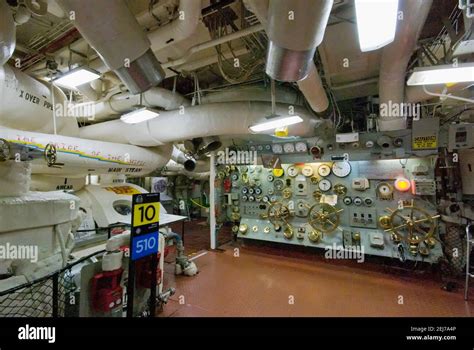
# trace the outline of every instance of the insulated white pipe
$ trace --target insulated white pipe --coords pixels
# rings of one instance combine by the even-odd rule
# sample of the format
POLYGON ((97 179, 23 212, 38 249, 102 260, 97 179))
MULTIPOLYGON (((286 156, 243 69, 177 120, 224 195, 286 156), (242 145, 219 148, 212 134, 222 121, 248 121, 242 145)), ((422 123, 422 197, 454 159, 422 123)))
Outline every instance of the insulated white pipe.
MULTIPOLYGON (((0 69, 0 125, 6 127, 17 129, 46 133, 53 133, 53 125, 52 121, 53 109, 53 102, 51 98, 51 88, 36 80, 19 70, 4 64, 0 69)), ((70 136, 77 136, 78 132, 78 126, 75 118, 62 116, 56 119, 58 133, 70 136)), ((66 102, 66 96, 58 89, 54 89, 55 93, 56 112, 67 110, 66 102)))
MULTIPOLYGON (((383 48, 380 66, 379 85, 379 94, 380 104, 387 106, 390 104, 395 105, 403 103, 405 95, 405 79, 407 66, 415 48, 420 34, 425 22, 432 4, 432 0, 400 0, 399 9, 403 15, 403 20, 397 20, 397 30, 394 41, 390 44, 383 48)), ((386 116, 378 118, 379 131, 400 130, 406 128, 406 119, 402 116, 386 116)))
MULTIPOLYGON (((232 88, 216 92, 212 91, 201 97, 201 103, 205 104, 208 103, 213 103, 254 101, 271 102, 271 88, 259 85, 257 86, 245 86, 237 88, 232 88)), ((296 89, 293 89, 280 86, 276 88, 275 99, 277 103, 282 103, 294 105, 302 105, 296 89)))
POLYGON ((175 146, 173 146, 173 149, 171 157, 172 161, 173 161, 187 171, 193 171, 196 167, 196 163, 194 159, 191 159, 185 155, 185 153, 175 146))
POLYGON ((25 146, 42 152, 48 144, 54 144, 57 149, 57 159, 58 167, 48 167, 44 159, 36 159, 32 161, 32 174, 66 175, 72 177, 80 177, 90 174, 124 174, 132 176, 143 176, 166 165, 171 156, 172 144, 153 149, 146 149, 134 146, 98 141, 85 140, 77 138, 23 131, 0 127, 0 137, 16 147, 25 146))
MULTIPOLYGON (((96 103, 93 110, 94 114, 94 121, 99 121, 107 119, 110 119, 111 116, 121 114, 130 111, 135 106, 140 105, 140 95, 134 95, 127 92, 123 92, 112 96, 106 101, 96 103)), ((150 107, 159 107, 168 110, 172 110, 180 108, 181 106, 185 107, 190 105, 189 101, 181 95, 160 87, 154 87, 142 94, 142 99, 141 103, 145 106, 150 107)), ((91 117, 88 115, 84 115, 84 117, 91 117)), ((77 108, 81 108, 80 104, 77 108)))
MULTIPOLYGON (((249 126, 263 120, 264 117, 271 114, 271 104, 262 102, 231 102, 227 103, 217 103, 186 107, 182 113, 178 110, 163 112, 157 118, 138 124, 125 124, 120 119, 79 128, 81 138, 127 143, 143 146, 154 146, 201 137, 212 136, 249 135, 249 126)), ((281 104, 277 104, 277 115, 288 115, 290 110, 303 118, 303 122, 289 126, 289 135, 294 136, 309 137, 314 135, 314 128, 322 122, 313 118, 304 108, 281 104)))
POLYGON ((180 0, 178 12, 178 17, 167 25, 160 27, 156 30, 150 33, 148 37, 151 43, 151 48, 153 51, 157 51, 169 45, 177 43, 189 37, 196 32, 197 27, 201 13, 201 0, 180 0))
MULTIPOLYGON (((405 103, 414 103, 421 102, 433 99, 433 95, 427 94, 424 90, 424 86, 408 86, 405 90, 405 103)), ((429 91, 439 94, 445 93, 447 94, 466 89, 467 88, 474 84, 470 82, 468 83, 460 83, 448 86, 443 84, 437 85, 431 85, 428 87, 429 91)))
POLYGON ((3 66, 10 58, 13 54, 15 49, 16 37, 16 32, 15 23, 9 6, 5 0, 1 0, 0 3, 0 66, 3 66))

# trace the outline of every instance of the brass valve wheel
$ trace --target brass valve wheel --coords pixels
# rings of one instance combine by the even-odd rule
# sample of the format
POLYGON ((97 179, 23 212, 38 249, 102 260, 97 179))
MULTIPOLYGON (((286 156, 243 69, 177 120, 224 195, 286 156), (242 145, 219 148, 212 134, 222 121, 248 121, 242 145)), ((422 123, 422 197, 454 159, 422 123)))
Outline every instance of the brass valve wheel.
POLYGON ((57 164, 57 149, 55 145, 53 144, 47 144, 44 150, 44 158, 47 163, 48 168, 49 167, 52 167, 57 164))
POLYGON ((323 233, 331 233, 337 229, 339 225, 340 219, 339 213, 343 211, 343 209, 338 209, 328 204, 324 203, 317 203, 310 208, 309 213, 309 223, 312 228, 323 233))
POLYGON ((0 162, 3 162, 9 160, 11 156, 11 147, 8 141, 0 138, 0 162))
POLYGON ((423 209, 415 206, 411 203, 395 210, 388 208, 386 209, 391 213, 390 217, 391 223, 389 228, 384 231, 389 232, 399 241, 404 241, 412 245, 416 245, 432 237, 436 227, 436 219, 440 217, 439 215, 432 215, 423 209))
POLYGON ((262 219, 267 219, 275 226, 281 226, 284 224, 288 225, 287 220, 290 216, 290 211, 288 207, 282 203, 280 202, 274 202, 268 207, 267 214, 261 215, 262 219))

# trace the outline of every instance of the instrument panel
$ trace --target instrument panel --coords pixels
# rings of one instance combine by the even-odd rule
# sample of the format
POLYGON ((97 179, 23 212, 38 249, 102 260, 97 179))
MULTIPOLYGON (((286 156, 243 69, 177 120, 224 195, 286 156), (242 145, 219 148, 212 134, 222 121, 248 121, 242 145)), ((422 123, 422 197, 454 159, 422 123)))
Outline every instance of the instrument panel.
POLYGON ((406 260, 421 260, 435 263, 442 255, 437 229, 437 216, 434 203, 436 186, 432 164, 429 158, 420 159, 353 161, 324 161, 307 163, 283 164, 278 171, 258 165, 235 166, 229 175, 232 180, 228 205, 228 215, 234 223, 233 231, 241 238, 276 242, 328 249, 338 247, 345 249, 361 249, 365 254, 382 256, 406 260))

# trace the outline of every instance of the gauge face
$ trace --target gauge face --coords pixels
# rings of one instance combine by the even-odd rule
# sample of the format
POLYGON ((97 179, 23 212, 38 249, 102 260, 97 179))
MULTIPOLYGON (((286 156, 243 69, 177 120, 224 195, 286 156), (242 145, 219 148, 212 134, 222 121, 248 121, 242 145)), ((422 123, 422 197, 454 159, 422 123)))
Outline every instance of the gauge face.
POLYGON ((282 190, 284 186, 284 182, 280 179, 274 181, 274 188, 277 190, 282 190))
POLYGON ((383 195, 391 195, 392 191, 391 187, 387 184, 381 184, 378 188, 379 193, 383 195))
POLYGON ((308 148, 306 143, 301 141, 299 143, 298 141, 295 145, 296 152, 307 152, 308 148))
POLYGON ((285 153, 294 153, 295 151, 295 145, 292 143, 286 143, 283 145, 283 149, 285 153))
POLYGON ((332 183, 327 179, 323 179, 318 183, 318 187, 321 191, 326 192, 330 190, 332 186, 332 183))
POLYGON ((345 177, 349 175, 351 171, 351 166, 349 162, 345 161, 339 161, 341 162, 337 162, 333 163, 332 167, 332 171, 335 176, 340 177, 345 177))
POLYGON ((323 164, 319 166, 318 170, 318 174, 323 177, 324 177, 328 176, 331 172, 331 168, 327 165, 325 164, 323 164))
POLYGON ((356 197, 353 199, 353 203, 357 206, 360 206, 362 203, 362 199, 360 197, 356 197))
POLYGON ((272 144, 271 147, 273 153, 278 154, 284 153, 283 152, 283 148, 282 144, 272 144))
POLYGON ((297 176, 299 172, 298 169, 294 166, 290 166, 289 168, 288 166, 287 172, 289 176, 293 177, 297 176))
POLYGON ((312 167, 313 166, 307 165, 305 165, 302 170, 302 174, 307 177, 311 177, 313 175, 314 171, 312 167))

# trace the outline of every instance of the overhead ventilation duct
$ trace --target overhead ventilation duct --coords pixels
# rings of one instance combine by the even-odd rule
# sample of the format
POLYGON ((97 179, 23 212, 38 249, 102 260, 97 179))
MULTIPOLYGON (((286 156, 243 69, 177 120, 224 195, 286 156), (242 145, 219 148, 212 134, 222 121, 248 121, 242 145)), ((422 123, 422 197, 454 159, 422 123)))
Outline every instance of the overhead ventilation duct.
MULTIPOLYGON (((399 4, 399 11, 402 11, 404 18, 397 23, 397 30, 394 41, 383 49, 381 59, 379 81, 379 97, 381 106, 400 105, 405 101, 405 81, 407 66, 414 51, 420 34, 425 22, 432 4, 432 0, 401 0, 399 4)), ((400 130, 406 128, 406 121, 404 117, 399 115, 395 116, 381 116, 378 121, 380 131, 400 130)), ((386 108, 386 110, 391 110, 391 108, 386 108)))
POLYGON ((69 15, 73 15, 74 24, 84 38, 98 53, 109 68, 115 72, 132 93, 139 94, 160 83, 164 79, 165 74, 160 64, 153 53, 150 41, 127 6, 124 0, 108 1, 82 0, 59 0, 59 4, 69 15))
MULTIPOLYGON (((126 124, 119 120, 105 122, 80 128, 80 134, 82 138, 132 144, 143 146, 156 146, 168 143, 217 135, 221 136, 249 135, 249 127, 271 113, 271 107, 269 103, 259 102, 230 102, 228 103, 217 103, 186 107, 184 115, 178 110, 161 112, 159 117, 149 121, 137 124, 126 124)), ((317 120, 304 108, 296 106, 293 113, 303 118, 305 122, 289 126, 289 135, 294 136, 309 137, 314 136, 315 128, 324 122, 317 120)), ((280 115, 287 115, 289 105, 283 104, 276 104, 276 113, 280 115)))
POLYGON ((267 54, 266 73, 275 80, 292 82, 301 80, 307 77, 310 72, 312 62, 317 46, 322 42, 325 30, 332 7, 333 1, 329 0, 314 1, 312 0, 295 0, 291 1, 283 0, 270 0, 269 4, 268 17, 267 32, 269 39, 269 45, 267 54))
MULTIPOLYGON (((288 61, 275 61, 276 58, 271 57, 275 51, 281 51, 274 44, 271 52, 270 46, 267 55, 272 60, 267 62, 267 67, 272 66, 272 70, 283 69, 285 64, 289 67, 292 67, 294 77, 288 76, 289 81, 298 81, 298 86, 313 110, 318 113, 325 111, 329 107, 329 102, 320 77, 316 67, 313 61, 313 57, 317 46, 321 43, 329 15, 332 5, 332 1, 308 1, 300 0, 297 2, 291 1, 276 1, 273 6, 277 6, 277 2, 285 4, 287 12, 285 18, 283 12, 279 12, 279 16, 283 16, 285 21, 288 21, 289 11, 296 15, 296 5, 304 7, 308 5, 309 12, 303 11, 305 19, 308 23, 312 23, 313 29, 320 31, 314 35, 312 44, 312 54, 304 64, 306 73, 302 73, 302 70, 293 65, 294 63, 298 64, 298 61, 292 62, 293 57, 288 57, 288 61), (315 7, 319 9, 320 13, 313 18, 314 14, 313 12, 315 7), (288 11, 288 7, 293 8, 288 11)), ((282 42, 297 48, 297 50, 303 50, 309 44, 303 45, 294 38, 299 38, 298 32, 302 30, 306 32, 307 28, 306 22, 302 22, 301 18, 295 17, 291 27, 286 28, 278 27, 278 22, 274 19, 273 24, 273 37, 279 36, 282 42)), ((254 13, 262 25, 266 27, 267 35, 272 30, 269 26, 267 17, 269 0, 244 0, 244 4, 248 10, 254 13)), ((268 74, 278 81, 280 79, 274 77, 267 71, 268 74)), ((290 51, 282 50, 290 55, 290 51)), ((301 10, 297 12, 300 14, 301 10)))
POLYGON ((0 3, 0 66, 4 65, 10 58, 13 54, 15 49, 16 39, 16 32, 15 23, 9 6, 6 1, 2 0, 0 3))

